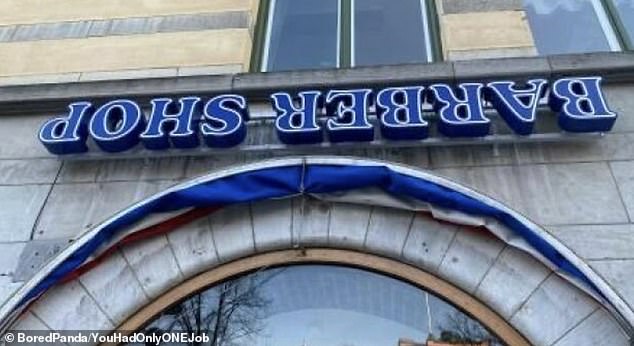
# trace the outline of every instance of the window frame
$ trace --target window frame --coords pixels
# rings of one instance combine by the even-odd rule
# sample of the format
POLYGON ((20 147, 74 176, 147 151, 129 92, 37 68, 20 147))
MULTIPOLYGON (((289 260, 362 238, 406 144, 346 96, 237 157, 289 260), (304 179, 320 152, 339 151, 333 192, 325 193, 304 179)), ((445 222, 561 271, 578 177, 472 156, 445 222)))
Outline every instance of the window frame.
POLYGON ((601 25, 603 32, 604 33, 611 51, 616 52, 623 50, 623 45, 620 39, 619 28, 614 25, 613 17, 609 10, 605 0, 590 0, 597 16, 597 19, 601 25))
POLYGON ((621 47, 621 51, 634 51, 634 32, 630 34, 622 21, 621 16, 617 7, 614 0, 600 0, 604 8, 614 32, 618 39, 621 47))
MULTIPOLYGON (((256 22, 250 68, 251 72, 268 72, 269 54, 271 36, 276 0, 261 0, 256 22)), ((337 63, 335 68, 348 68, 355 67, 355 41, 354 34, 355 16, 354 5, 356 0, 338 0, 337 39, 337 63)), ((431 0, 419 0, 421 8, 421 20, 425 29, 424 36, 426 51, 426 61, 420 63, 430 63, 444 60, 443 59, 438 16, 435 1, 431 0)))
POLYGON ((376 255, 341 249, 307 248, 300 250, 284 250, 255 255, 221 265, 200 274, 177 285, 153 300, 118 326, 115 332, 124 335, 129 335, 145 326, 163 311, 206 289, 228 280, 265 268, 272 268, 290 265, 307 264, 338 265, 365 270, 392 277, 415 286, 447 302, 477 321, 494 334, 507 345, 524 346, 531 345, 527 339, 498 314, 471 295, 442 279, 419 268, 408 264, 376 255))

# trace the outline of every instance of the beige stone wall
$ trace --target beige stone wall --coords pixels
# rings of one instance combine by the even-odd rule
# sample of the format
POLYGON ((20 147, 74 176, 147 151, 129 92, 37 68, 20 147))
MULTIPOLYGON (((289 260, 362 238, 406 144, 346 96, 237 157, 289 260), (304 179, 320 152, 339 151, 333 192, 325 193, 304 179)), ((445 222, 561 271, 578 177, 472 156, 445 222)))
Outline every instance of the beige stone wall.
POLYGON ((247 64, 244 57, 250 49, 251 39, 247 29, 229 29, 191 32, 161 33, 145 35, 114 36, 79 39, 7 43, 0 46, 0 75, 19 75, 57 73, 106 71, 151 68, 184 67, 211 65, 247 64))
POLYGON ((254 28, 256 22, 259 0, 79 0, 0 0, 0 37, 5 33, 5 40, 0 43, 0 84, 11 83, 24 79, 30 82, 73 79, 88 80, 101 76, 160 77, 170 76, 171 71, 197 71, 211 74, 240 72, 249 70, 254 28))
POLYGON ((512 1, 504 2, 491 0, 479 1, 481 7, 467 6, 460 0, 437 0, 437 4, 444 59, 450 60, 461 60, 481 58, 491 58, 525 56, 533 56, 537 54, 527 17, 520 3, 513 6, 509 5, 512 1))
POLYGON ((1 0, 0 5, 0 25, 28 24, 73 21, 93 19, 100 19, 146 17, 197 13, 251 10, 258 0, 120 0, 1 0))

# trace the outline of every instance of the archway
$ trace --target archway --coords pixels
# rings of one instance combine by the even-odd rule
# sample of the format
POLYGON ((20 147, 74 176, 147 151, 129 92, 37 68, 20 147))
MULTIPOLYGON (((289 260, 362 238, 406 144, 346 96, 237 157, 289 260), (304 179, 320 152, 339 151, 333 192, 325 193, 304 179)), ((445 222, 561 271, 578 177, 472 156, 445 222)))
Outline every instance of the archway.
MULTIPOLYGON (((190 276, 225 262, 274 249, 287 249, 296 246, 326 246, 330 248, 360 248, 365 252, 399 259, 435 273, 439 270, 441 276, 467 292, 477 296, 524 334, 534 344, 549 344, 582 327, 584 321, 598 319, 612 328, 611 316, 553 272, 559 274, 592 296, 626 326, 631 325, 632 312, 622 301, 589 267, 537 225, 499 203, 466 188, 440 178, 404 167, 373 161, 320 157, 276 160, 216 173, 171 188, 120 213, 81 237, 20 290, 1 310, 4 326, 9 326, 29 302, 63 280, 69 281, 49 293, 33 307, 33 312, 45 315, 45 307, 67 302, 73 296, 98 301, 81 280, 106 265, 91 260, 112 252, 116 245, 159 233, 169 224, 180 226, 190 219, 217 210, 212 216, 221 226, 212 238, 216 254, 189 262, 176 264, 176 271, 161 282, 153 282, 145 288, 145 296, 116 309, 94 303, 92 309, 106 316, 106 323, 97 327, 111 329, 148 301, 190 276), (425 241, 407 251, 412 226, 399 233, 397 225, 404 222, 411 226, 418 221, 425 232, 435 234, 438 228, 453 228, 454 233, 444 251, 429 249, 441 253, 442 258, 449 258, 449 265, 433 268, 425 241), (498 284, 484 284, 497 263, 501 272, 508 268, 536 281, 511 309, 502 305, 498 284), (548 304, 549 295, 563 293, 573 297, 567 309, 584 316, 573 316, 553 330, 544 331, 535 321, 541 318, 530 315, 540 303, 548 304), (333 205, 347 205, 345 212, 369 217, 345 227, 331 227, 333 205), (257 208, 290 212, 290 224, 275 231, 263 232, 255 229, 280 222, 270 213, 257 213, 257 208), (473 236, 474 232, 459 231, 444 221, 464 226, 485 228, 497 237, 500 241, 473 236), (483 262, 460 260, 460 255, 467 253, 470 247, 485 258, 483 262), (293 217, 297 209, 302 210, 301 232, 295 232, 293 217), (369 227, 374 210, 389 216, 369 227), (284 201, 274 199, 301 196, 283 208, 284 201), (326 214, 329 227, 319 226, 326 214), (473 277, 463 274, 472 272, 482 273, 473 277), (245 207, 251 218, 244 220, 245 207), (530 301, 545 296, 546 301, 530 301), (155 227, 144 227, 157 222, 155 227), (572 306, 582 307, 577 312, 572 306), (83 289, 85 296, 77 295, 83 289)), ((168 239, 159 237, 134 246, 147 247, 142 251, 177 257, 168 239)), ((133 277, 139 277, 139 269, 128 269, 133 277)), ((123 267, 135 267, 126 258, 123 267)))

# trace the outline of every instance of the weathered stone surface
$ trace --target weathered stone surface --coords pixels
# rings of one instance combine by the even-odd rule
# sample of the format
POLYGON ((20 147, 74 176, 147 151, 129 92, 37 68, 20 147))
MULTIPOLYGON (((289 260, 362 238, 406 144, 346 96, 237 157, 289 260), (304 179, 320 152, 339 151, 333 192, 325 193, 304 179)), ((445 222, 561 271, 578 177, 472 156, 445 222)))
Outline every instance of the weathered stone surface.
POLYGON ((49 23, 43 23, 31 25, 18 25, 11 39, 12 42, 23 41, 50 40, 51 39, 63 39, 85 37, 87 36, 90 29, 91 23, 88 21, 73 21, 69 22, 49 23))
POLYGON ((515 149, 514 152, 517 158, 515 162, 522 164, 525 163, 554 163, 623 160, 632 159, 634 155, 634 134, 630 133, 621 134, 620 133, 609 134, 595 140, 585 141, 553 143, 536 143, 514 144, 515 149))
POLYGON ((132 35, 145 34, 149 33, 158 32, 158 27, 160 18, 143 17, 139 17, 135 18, 130 18, 114 19, 109 27, 108 35, 132 35))
POLYGON ((54 239, 52 240, 39 240, 27 242, 19 257, 19 261, 14 274, 14 280, 21 281, 25 281, 29 279, 43 267, 47 263, 69 245, 69 241, 66 239, 54 239))
POLYGON ((634 156, 634 133, 615 133, 594 140, 563 142, 525 143, 490 145, 450 146, 430 148, 431 158, 431 167, 438 168, 495 165, 551 163, 565 163, 619 160, 631 160, 634 156))
POLYGON ((208 75, 233 74, 243 72, 244 67, 239 64, 231 64, 227 65, 217 65, 197 67, 178 67, 178 76, 185 76, 208 75))
POLYGON ((341 87, 364 87, 388 85, 394 86, 399 85, 408 85, 423 80, 428 82, 453 80, 454 74, 452 63, 439 63, 392 66, 383 66, 367 68, 361 67, 349 69, 301 71, 264 73, 238 74, 234 80, 234 91, 250 95, 260 94, 273 90, 288 91, 309 90, 314 88, 323 89, 332 87, 333 80, 339 82, 341 87))
MULTIPOLYGON (((443 49, 446 57, 448 57, 447 52, 493 49, 524 48, 533 48, 534 44, 529 25, 523 13, 519 11, 492 11, 490 12, 447 14, 440 16, 440 24, 443 28, 442 33, 443 49)), ((459 79, 457 72, 455 77, 459 79)))
POLYGON ((634 244, 634 224, 625 224, 623 225, 588 225, 554 226, 548 228, 555 236, 582 258, 589 260, 618 259, 634 259, 634 252, 631 245, 634 244))
POLYGON ((547 56, 553 70, 554 76, 557 77, 562 75, 566 76, 575 75, 599 75, 608 80, 613 81, 631 80, 632 74, 632 69, 633 53, 627 52, 604 52, 547 56))
POLYGON ((583 320, 597 308, 597 304, 590 298, 557 275, 552 274, 530 297, 526 303, 520 308, 510 321, 518 330, 528 336, 531 342, 536 345, 550 345, 583 320), (544 323, 544 316, 555 316, 557 317, 548 319, 548 323, 544 323))
POLYGON ((454 239, 444 257, 437 272, 446 279, 468 292, 473 292, 489 269, 495 262, 500 252, 504 247, 503 243, 487 233, 470 229, 461 229, 454 239))
POLYGON ((80 277, 80 281, 104 312, 116 324, 123 322, 127 317, 148 302, 147 298, 140 284, 132 271, 120 253, 114 253, 107 259, 98 266, 80 277))
POLYGON ((11 76, 57 73, 138 70, 158 68, 173 68, 175 76, 175 66, 196 66, 221 65, 243 63, 250 52, 252 40, 248 28, 235 29, 208 30, 181 32, 172 32, 119 36, 105 36, 76 39, 13 42, 9 45, 0 46, 0 52, 3 62, 12 68, 0 66, 0 75, 11 76), (178 45, 179 49, 167 50, 163 47, 178 45), (136 51, 144 51, 142 55, 136 51))
POLYGON ((634 223, 634 161, 629 161, 625 162, 612 162, 610 165, 622 199, 628 212, 630 221, 634 223))
POLYGON ((2 208, 0 208, 0 239, 5 242, 26 241, 30 239, 33 228, 50 189, 50 185, 23 185, 21 186, 0 186, 0 201, 2 201, 2 208))
POLYGON ((0 276, 5 276, 12 277, 14 274, 19 262, 20 255, 25 247, 26 243, 0 243, 0 276))
POLYGON ((372 208, 371 206, 360 205, 341 203, 336 203, 332 205, 330 217, 329 242, 332 246, 359 249, 363 248, 368 228, 369 220, 372 208))
POLYGON ((193 222, 167 234, 168 239, 174 251, 175 256, 181 269, 186 277, 191 276, 208 268, 218 263, 218 258, 208 218, 206 217, 193 222))
POLYGON ((11 38, 17 28, 16 26, 4 26, 0 27, 0 42, 5 42, 10 41, 11 38))
POLYGON ((150 68, 148 69, 123 70, 117 71, 106 71, 82 72, 79 79, 81 81, 97 81, 120 80, 124 80, 160 78, 177 77, 177 68, 150 68))
POLYGON ((88 0, 75 3, 73 7, 59 8, 58 4, 41 3, 36 0, 23 1, 19 0, 6 0, 0 6, 0 22, 7 25, 49 22, 62 22, 76 20, 84 20, 118 18, 132 18, 137 17, 141 14, 152 17, 165 16, 194 13, 218 13, 240 11, 256 11, 257 3, 251 0, 217 0, 210 2, 204 0, 192 0, 166 3, 160 2, 156 3, 143 0, 134 0, 126 1, 124 6, 115 6, 111 3, 105 4, 98 0, 88 0))
POLYGON ((159 32, 180 31, 191 31, 216 29, 239 28, 248 28, 249 14, 247 11, 229 11, 227 12, 195 14, 189 14, 173 16, 160 17, 158 28, 159 32))
POLYGON ((417 147, 419 148, 377 148, 362 150, 357 151, 359 152, 352 153, 348 150, 342 150, 336 154, 338 155, 345 156, 356 156, 379 160, 399 163, 421 168, 429 167, 429 157, 427 148, 417 147))
POLYGON ((51 115, 42 116, 44 115, 33 116, 18 115, 14 116, 2 116, 2 126, 0 126, 0 138, 3 138, 3 143, 0 147, 0 159, 16 159, 39 158, 43 157, 52 158, 42 144, 38 140, 37 132, 44 122, 52 117, 51 115))
POLYGON ((49 184, 53 183, 61 165, 59 161, 50 159, 52 160, 0 160, 0 184, 5 185, 45 184, 49 184))
POLYGON ((611 110, 619 115, 614 127, 613 132, 634 132, 634 100, 631 96, 634 91, 634 87, 630 84, 605 84, 603 87, 604 95, 611 110))
POLYGON ((629 305, 629 306, 634 308, 634 286, 631 281, 634 270, 634 260, 606 260, 604 261, 591 261, 590 264, 615 290, 629 305))
POLYGON ((554 346, 632 346, 626 336, 618 324, 608 312, 602 308, 600 308, 584 321, 568 333, 561 339, 554 344, 554 346))
POLYGON ((273 200, 258 202, 251 204, 251 209, 253 220, 255 247, 257 251, 262 251, 280 248, 287 248, 291 245, 292 231, 292 206, 291 199, 283 199, 281 200, 273 200))
POLYGON ((162 181, 158 182, 123 182, 101 183, 59 184, 54 187, 39 220, 35 235, 35 239, 47 239, 71 237, 75 237, 108 218, 112 216, 117 212, 151 195, 164 189, 174 183, 170 181, 162 181))
POLYGON ((486 303, 505 318, 510 318, 524 302, 529 296, 549 274, 550 270, 530 255, 520 250, 515 249, 511 247, 507 247, 486 275, 476 290, 475 295, 486 303))
POLYGON ((73 281, 66 284, 54 287, 39 301, 32 308, 35 314, 48 326, 54 330, 111 330, 115 327, 103 312, 99 308, 93 299, 84 288, 80 285, 78 281, 73 281))
POLYGON ((96 182, 133 181, 162 180, 173 180, 182 179, 185 175, 186 158, 175 157, 173 158, 164 158, 125 160, 89 161, 70 161, 64 162, 58 181, 61 183, 96 182))
POLYGON ((205 175, 220 169, 225 168, 243 163, 245 160, 243 155, 236 154, 238 155, 217 155, 201 157, 190 157, 187 162, 185 176, 189 178, 197 177, 205 175))
POLYGON ((90 28, 87 34, 87 37, 100 36, 106 36, 110 30, 110 28, 112 25, 112 20, 93 20, 92 19, 90 28))
POLYGON ((370 216, 370 220, 366 237, 365 247, 375 252, 394 257, 400 257, 407 237, 415 216, 413 212, 396 209, 375 207, 370 216))
POLYGON ((11 330, 18 331, 46 331, 50 330, 39 318, 29 311, 26 311, 11 328, 11 330))
POLYGON ((14 282, 10 277, 6 276, 0 276, 0 306, 14 294, 23 284, 23 282, 14 282))
MULTIPOLYGON (((12 76, 0 77, 0 86, 13 86, 17 87, 31 85, 49 85, 69 83, 73 83, 78 81, 81 73, 49 73, 49 74, 18 76, 12 76)), ((58 110, 63 108, 59 106, 58 110)))
POLYGON ((320 201, 307 196, 293 200, 293 245, 323 245, 327 244, 330 218, 331 203, 320 201))
POLYGON ((148 240, 127 246, 123 250, 123 255, 133 270, 148 297, 155 298, 165 290, 179 283, 184 279, 169 244, 164 236, 159 236, 148 240))
POLYGON ((514 163, 516 161, 513 146, 504 144, 499 146, 487 145, 461 146, 449 146, 429 148, 430 153, 431 167, 436 169, 441 168, 459 167, 489 165, 501 165, 514 163))
MULTIPOLYGON (((513 47, 511 48, 488 48, 465 50, 460 50, 448 51, 447 53, 446 59, 453 62, 486 59, 502 59, 507 58, 530 57, 538 56, 536 47, 513 47)), ((460 75, 456 74, 459 79, 460 75)))
POLYGON ((537 222, 546 225, 620 223, 629 222, 607 163, 580 163, 578 164, 564 164, 480 167, 461 169, 440 169, 435 172, 473 188, 498 200, 523 213, 537 222))
POLYGON ((485 59, 458 61, 454 62, 454 67, 458 81, 482 81, 508 79, 520 81, 524 81, 530 78, 549 78, 551 71, 547 59, 543 58, 503 58, 501 59, 485 59))
POLYGON ((521 0, 443 0, 442 3, 443 14, 459 13, 482 12, 508 10, 523 10, 523 4, 521 0))
POLYGON ((213 233, 213 237, 219 257, 222 262, 231 260, 254 252, 255 248, 251 213, 248 205, 244 205, 240 204, 218 210, 210 216, 209 220, 213 233))
POLYGON ((426 270, 430 272, 436 272, 444 255, 447 251, 452 240, 455 236, 458 229, 458 226, 438 221, 427 215, 421 214, 417 214, 414 220, 410 232, 403 250, 403 255, 406 259, 419 265, 426 270))

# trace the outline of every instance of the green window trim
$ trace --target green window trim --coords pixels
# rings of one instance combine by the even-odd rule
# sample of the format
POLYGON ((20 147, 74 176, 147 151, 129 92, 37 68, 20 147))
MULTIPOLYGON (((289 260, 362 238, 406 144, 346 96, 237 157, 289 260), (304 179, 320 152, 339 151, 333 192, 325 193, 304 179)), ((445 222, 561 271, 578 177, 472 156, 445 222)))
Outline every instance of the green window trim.
POLYGON ((264 52, 264 48, 267 32, 267 20, 269 15, 271 4, 271 0, 261 0, 260 2, 253 34, 253 42, 250 63, 250 72, 262 72, 262 59, 264 52))
POLYGON ((627 28, 626 27, 622 20, 618 10, 613 0, 601 0, 604 7, 608 16, 612 26, 619 41, 623 50, 630 51, 634 51, 634 32, 632 35, 628 34, 627 28))
MULTIPOLYGON (((260 4, 254 29, 252 51, 250 62, 250 72, 263 72, 263 63, 269 26, 268 22, 271 12, 272 0, 260 0, 260 4)), ((339 0, 339 23, 340 27, 339 34, 339 64, 338 68, 352 68, 352 30, 353 0, 339 0)), ((440 36, 440 31, 439 20, 435 1, 431 0, 423 0, 428 21, 427 25, 430 43, 431 53, 429 63, 443 61, 442 46, 440 36)))

